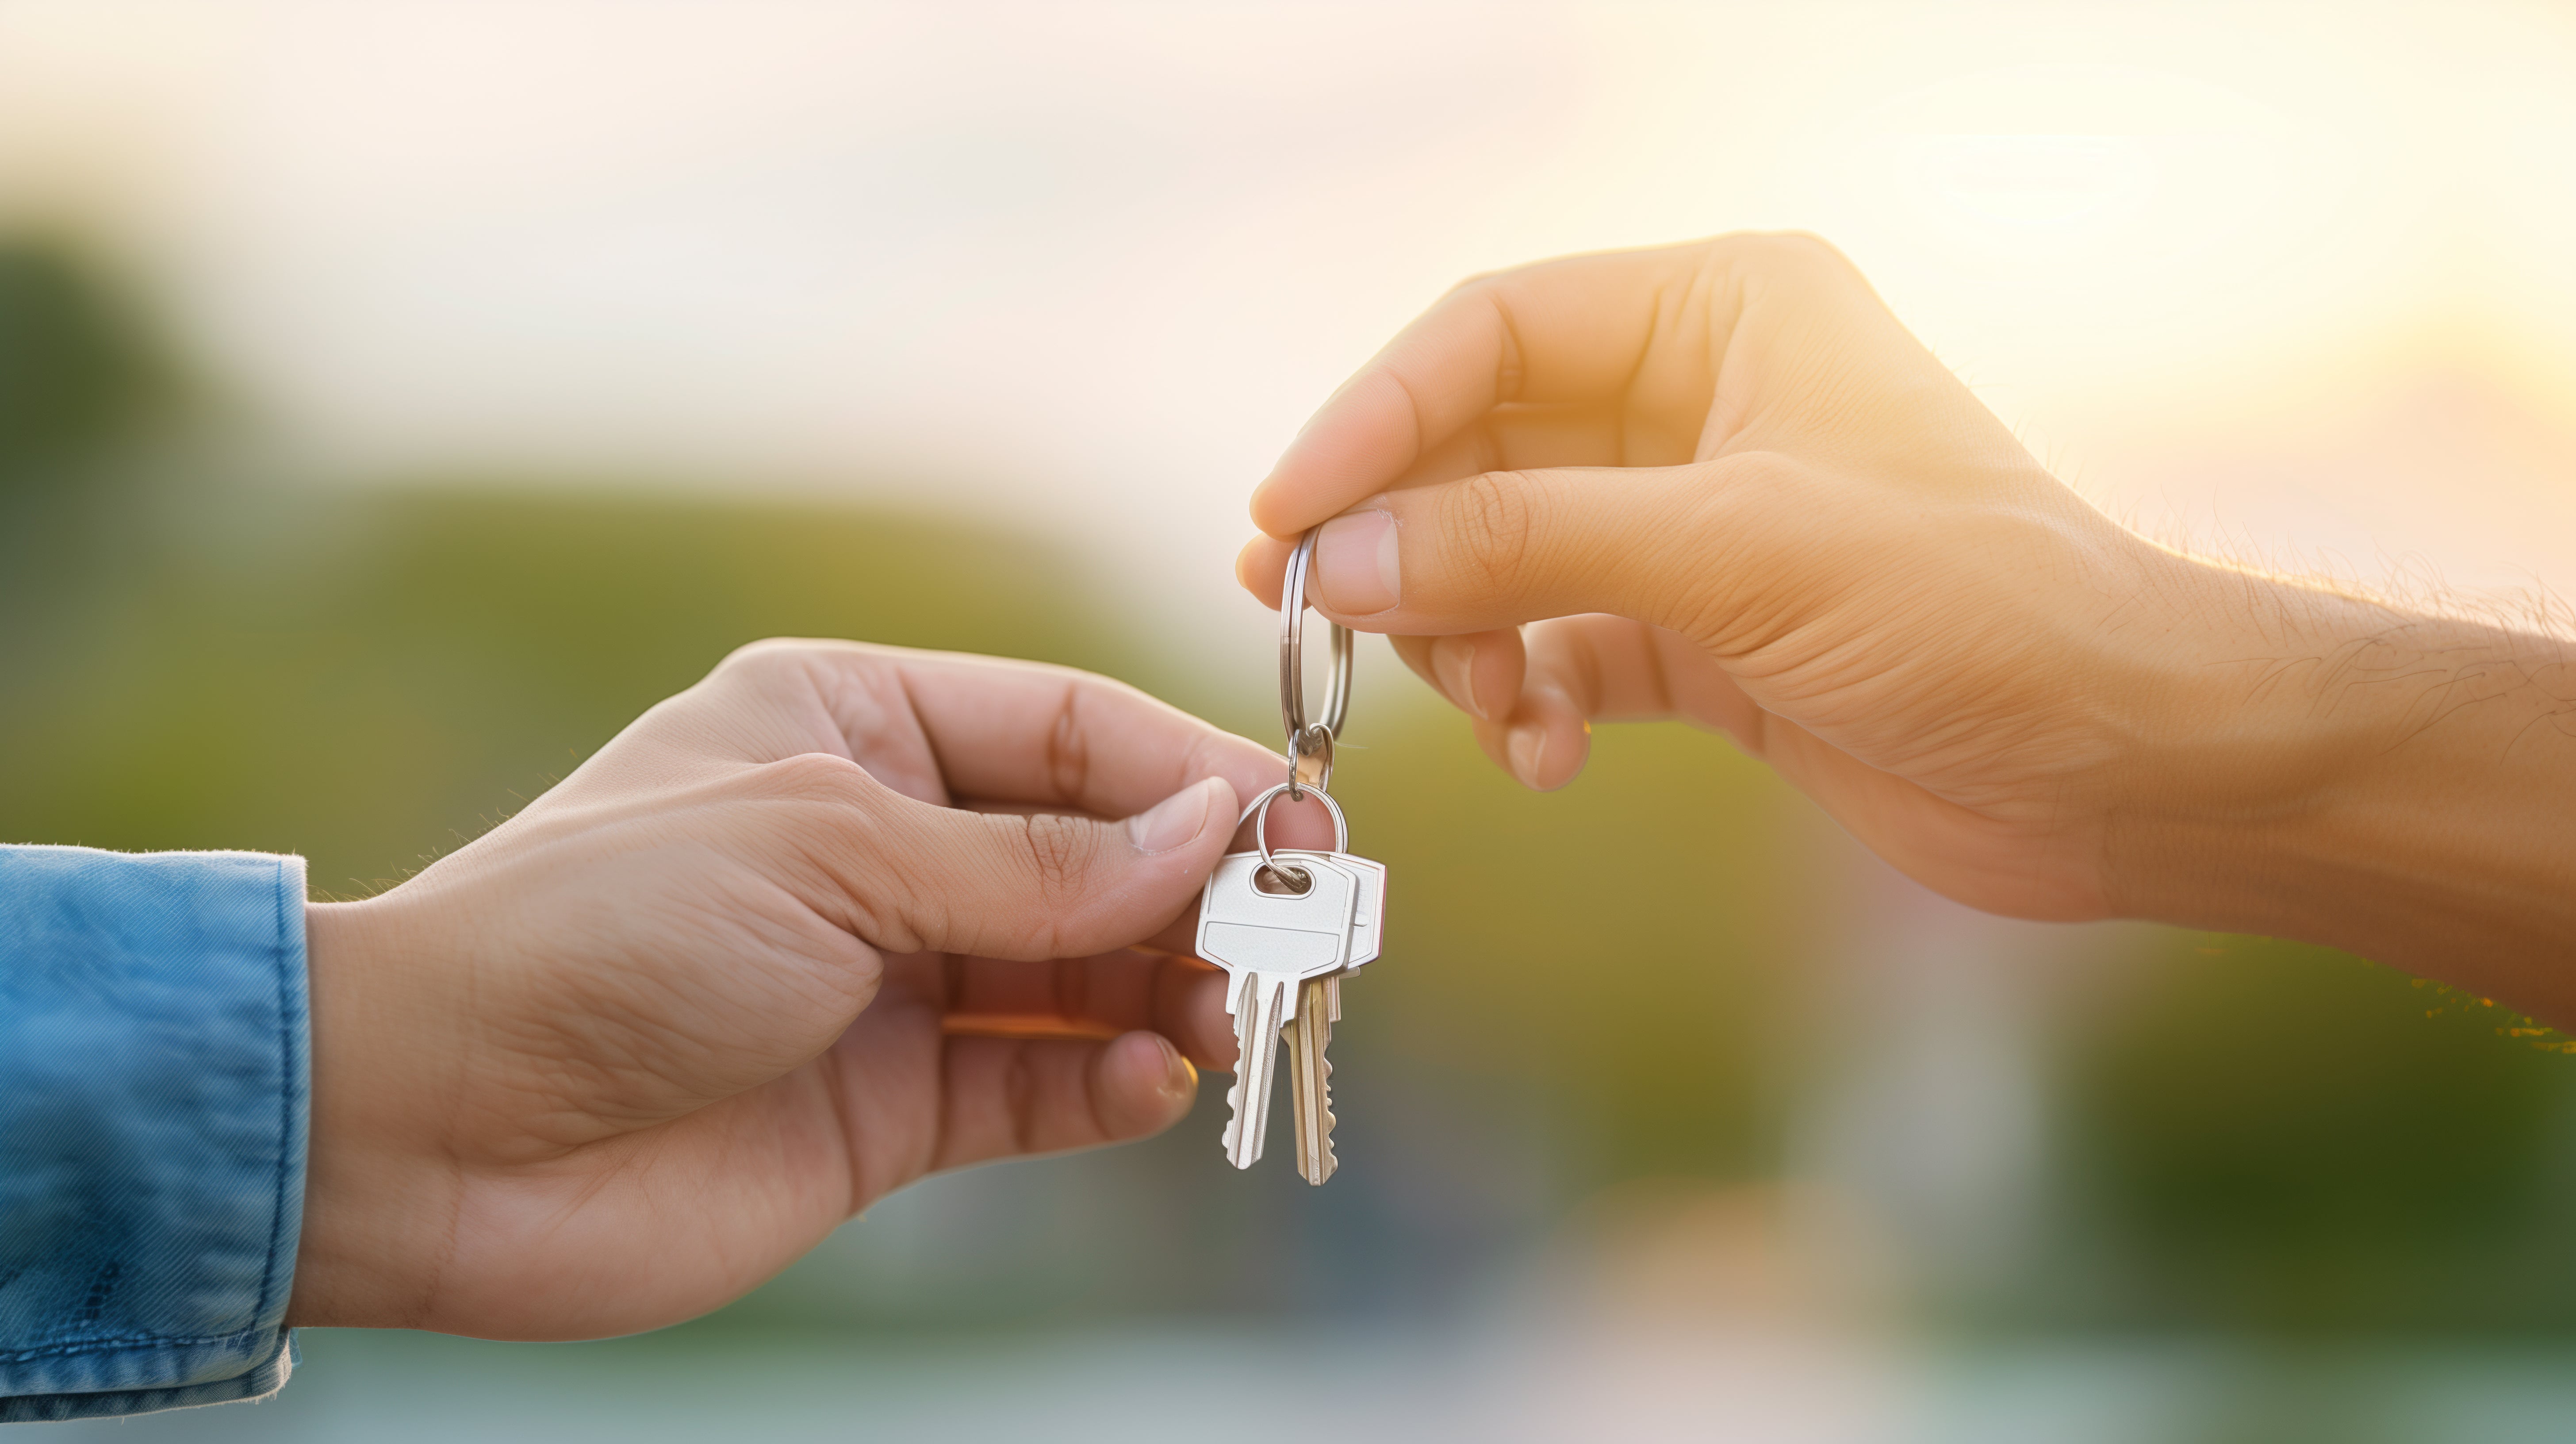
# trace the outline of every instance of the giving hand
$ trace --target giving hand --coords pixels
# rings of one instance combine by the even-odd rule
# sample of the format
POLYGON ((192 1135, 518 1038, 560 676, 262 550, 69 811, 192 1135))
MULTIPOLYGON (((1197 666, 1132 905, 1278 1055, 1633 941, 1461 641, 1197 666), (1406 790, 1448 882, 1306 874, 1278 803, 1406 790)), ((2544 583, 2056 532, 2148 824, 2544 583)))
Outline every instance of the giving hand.
POLYGON ((1295 537, 1321 523, 1310 594, 1337 621, 1390 635, 1409 664, 1473 717, 1482 746, 1529 786, 1563 786, 1584 762, 1588 719, 1679 717, 1728 732, 1914 878, 1976 907, 2032 918, 2142 917, 2330 942, 2572 1017, 2576 1010, 2576 659, 2564 637, 2419 610, 2176 553, 2128 532, 2063 486, 1895 319, 1842 256, 1811 237, 1740 235, 1687 246, 1553 261, 1468 282, 1415 322, 1323 406, 1255 493, 1240 578, 1274 599, 1295 537))

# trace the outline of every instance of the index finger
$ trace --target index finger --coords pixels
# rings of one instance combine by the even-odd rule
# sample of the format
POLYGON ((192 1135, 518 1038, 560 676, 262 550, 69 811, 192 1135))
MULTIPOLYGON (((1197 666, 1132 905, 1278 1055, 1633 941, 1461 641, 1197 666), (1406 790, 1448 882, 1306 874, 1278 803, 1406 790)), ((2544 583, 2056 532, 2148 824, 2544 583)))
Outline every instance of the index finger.
POLYGON ((1696 245, 1570 257, 1480 278, 1460 286, 1405 329, 1322 406, 1252 495, 1254 524, 1275 537, 1292 538, 1392 484, 1427 454, 1505 403, 1595 403, 1625 393, 1690 288, 1672 283, 1697 271, 1708 247, 1696 245))
MULTIPOLYGON (((897 793, 931 805, 1000 804, 993 810, 1074 813, 1110 820, 1135 815, 1209 776, 1225 778, 1242 804, 1286 778, 1286 758, 1107 677, 1043 663, 834 640, 772 639, 736 650, 705 682, 655 708, 637 727, 680 742, 681 753, 759 763, 820 751, 841 754, 897 793)), ((1271 833, 1284 846, 1318 846, 1332 835, 1318 807, 1281 807, 1271 833)), ((637 765, 667 772, 668 749, 637 765)))
POLYGON ((966 798, 1078 810, 1108 819, 1129 816, 1210 775, 1226 778, 1238 799, 1248 799, 1285 774, 1282 757, 1115 680, 1069 668, 975 655, 854 647, 868 659, 837 678, 847 722, 863 728, 882 719, 880 687, 892 681, 935 764, 949 801, 966 798))
MULTIPOLYGON (((835 701, 846 734, 858 749, 870 724, 901 726, 865 688, 890 676, 899 687, 935 775, 921 779, 944 795, 913 792, 927 800, 953 804, 962 799, 1086 813, 1103 818, 1128 817, 1211 775, 1227 780, 1239 805, 1247 804, 1286 777, 1284 756, 1190 715, 1123 682, 1075 669, 1015 659, 843 643, 825 645, 824 660, 846 655, 859 664, 838 673, 852 686, 835 701)), ((1320 807, 1279 805, 1270 822, 1279 846, 1328 847, 1332 832, 1320 807)), ((856 758, 877 772, 877 757, 856 758)))

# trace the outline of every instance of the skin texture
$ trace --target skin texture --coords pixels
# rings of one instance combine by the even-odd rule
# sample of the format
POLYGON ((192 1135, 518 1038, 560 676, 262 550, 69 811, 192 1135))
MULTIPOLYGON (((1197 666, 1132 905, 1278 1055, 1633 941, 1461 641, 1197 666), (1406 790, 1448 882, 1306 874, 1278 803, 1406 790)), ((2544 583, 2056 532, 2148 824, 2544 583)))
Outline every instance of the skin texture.
POLYGON ((1975 907, 2040 920, 2133 917, 2323 941, 2513 1000, 2543 1017, 2576 1022, 2576 664, 2567 639, 2543 628, 2415 609, 2178 553, 2126 531, 2063 486, 1894 318, 1844 257, 1811 236, 1737 235, 1675 248, 1568 258, 1468 281, 1415 322, 1324 404, 1255 493, 1240 580, 1274 604, 1294 538, 1323 523, 1309 595, 1328 617, 1390 636, 1412 668, 1470 715, 1486 752, 1533 788, 1563 787, 1583 765, 1590 721, 1679 718, 1723 732, 1770 763, 1882 856, 1924 883, 1975 907))
MULTIPOLYGON (((763 1280, 877 1198, 933 1171, 1149 1136, 1188 1111, 1198 1062, 1230 1067, 1235 1052, 1218 972, 1185 956, 1189 912, 1246 799, 1284 776, 1281 758, 1105 679, 1045 666, 828 642, 768 642, 738 652, 700 685, 656 707, 512 820, 378 898, 309 909, 314 1075, 309 1181, 291 1324, 398 1326, 525 1340, 646 1330, 717 1307, 763 1280)), ((1282 845, 1316 845, 1330 824, 1283 805, 1272 821, 1282 845)))

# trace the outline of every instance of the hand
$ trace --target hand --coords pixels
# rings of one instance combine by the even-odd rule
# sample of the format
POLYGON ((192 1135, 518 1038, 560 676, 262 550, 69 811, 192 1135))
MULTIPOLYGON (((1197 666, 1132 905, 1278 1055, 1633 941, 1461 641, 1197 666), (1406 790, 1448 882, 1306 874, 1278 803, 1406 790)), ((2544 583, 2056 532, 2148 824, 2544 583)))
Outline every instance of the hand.
MULTIPOLYGON (((707 1311, 757 1284, 879 1196, 935 1170, 1147 1136, 1184 1115, 1195 1092, 1188 1056, 1224 1066, 1234 1055, 1219 974, 1188 958, 1127 948, 1154 938, 1185 948, 1187 908, 1235 829, 1237 801, 1285 775, 1280 758, 1106 680, 1052 667, 803 641, 745 648, 698 686, 656 707, 515 818, 376 899, 310 908, 313 1074, 309 1184, 290 1323, 414 1327, 513 1339, 630 1333, 707 1311)), ((1282 807, 1273 830, 1319 841, 1319 821, 1282 807)))
POLYGON ((2147 917, 2324 940, 2576 1013, 2576 832, 2576 669, 2560 639, 2410 610, 2172 552, 2129 533, 2063 487, 1896 321, 1839 253, 1807 237, 1744 235, 1683 247, 1554 261, 1466 283, 1413 325, 1325 404, 1256 492, 1241 580, 1274 601, 1293 538, 1323 522, 1309 594, 1329 617, 1393 636, 1408 664, 1469 713, 1486 751, 1532 787, 1563 786, 1584 762, 1588 719, 1683 718, 1728 732, 1911 876, 1974 906, 2031 918, 2147 917))

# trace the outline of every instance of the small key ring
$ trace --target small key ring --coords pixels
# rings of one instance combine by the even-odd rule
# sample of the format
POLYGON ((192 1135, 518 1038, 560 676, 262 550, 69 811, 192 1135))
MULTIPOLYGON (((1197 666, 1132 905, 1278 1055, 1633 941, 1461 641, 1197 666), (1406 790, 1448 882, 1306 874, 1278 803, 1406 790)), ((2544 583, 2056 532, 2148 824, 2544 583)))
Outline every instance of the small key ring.
POLYGON ((1320 724, 1310 724, 1303 732, 1292 737, 1290 749, 1286 755, 1288 770, 1287 794, 1292 801, 1302 800, 1308 790, 1320 793, 1328 791, 1334 767, 1335 741, 1334 733, 1320 724), (1305 783, 1301 775, 1302 764, 1310 759, 1319 759, 1314 782, 1305 783))
MULTIPOLYGON (((1244 812, 1238 822, 1238 828, 1244 819, 1254 821, 1257 844, 1265 868, 1284 873, 1289 870, 1280 867, 1266 838, 1266 816, 1270 806, 1280 795, 1290 793, 1291 785, 1283 783, 1272 787, 1260 795, 1244 812)), ((1347 823, 1341 809, 1330 795, 1319 788, 1311 788, 1309 792, 1324 803, 1332 816, 1336 827, 1335 852, 1349 852, 1349 837, 1347 823)))
MULTIPOLYGON (((1321 526, 1305 532, 1292 555, 1282 588, 1281 699, 1283 721, 1292 759, 1298 754, 1297 740, 1308 731, 1302 671, 1302 627, 1308 574, 1321 526)), ((1330 623, 1331 666, 1322 716, 1315 724, 1337 737, 1344 731, 1351 689, 1353 649, 1352 633, 1339 623, 1330 623)))

